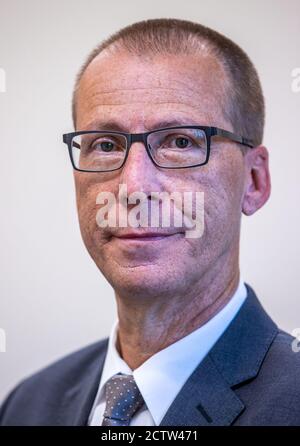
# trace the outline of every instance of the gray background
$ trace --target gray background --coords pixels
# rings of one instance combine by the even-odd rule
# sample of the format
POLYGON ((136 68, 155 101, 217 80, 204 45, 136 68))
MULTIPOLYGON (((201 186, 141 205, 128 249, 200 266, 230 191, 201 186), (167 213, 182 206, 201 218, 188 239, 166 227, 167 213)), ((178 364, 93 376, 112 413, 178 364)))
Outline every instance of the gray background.
POLYGON ((0 0, 0 66, 6 72, 6 93, 0 93, 0 139, 1 240, 0 325, 7 333, 7 353, 0 353, 0 400, 22 378, 68 352, 108 335, 116 311, 113 291, 89 257, 81 240, 77 219, 72 171, 66 149, 61 140, 61 134, 72 130, 70 109, 71 93, 75 75, 88 52, 101 40, 125 25, 145 18, 174 17, 195 20, 222 32, 244 48, 256 65, 262 81, 267 107, 267 122, 264 142, 269 149, 272 178, 272 195, 266 206, 251 217, 243 216, 241 248, 241 272, 244 279, 253 286, 264 306, 279 325, 289 332, 300 326, 299 271, 299 213, 300 155, 299 138, 300 116, 300 93, 291 92, 292 70, 300 65, 300 0, 225 0, 152 1, 52 0, 0 0))

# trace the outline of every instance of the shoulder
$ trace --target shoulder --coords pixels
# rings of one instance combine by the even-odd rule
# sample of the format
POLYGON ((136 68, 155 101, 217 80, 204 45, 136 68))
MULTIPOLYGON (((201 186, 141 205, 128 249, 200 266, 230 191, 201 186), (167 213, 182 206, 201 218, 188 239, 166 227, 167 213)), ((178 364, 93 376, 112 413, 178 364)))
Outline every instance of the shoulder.
MULTIPOLYGON (((268 392, 271 391, 273 395, 284 395, 288 396, 293 395, 293 400, 297 397, 299 404, 299 410, 300 408, 300 342, 294 337, 282 329, 278 328, 277 332, 267 352, 258 374, 255 380, 259 384, 264 385, 268 392)), ((268 397, 271 397, 270 392, 268 397)))
POLYGON ((82 374, 82 370, 92 366, 95 361, 98 361, 100 354, 106 351, 108 339, 107 338, 96 342, 85 347, 72 352, 66 355, 52 363, 26 378, 19 383, 18 387, 22 386, 23 388, 27 387, 28 389, 32 386, 47 384, 48 386, 52 383, 55 385, 63 380, 76 380, 77 376, 82 374))
POLYGON ((281 378, 288 378, 294 375, 298 378, 298 382, 299 386, 298 390, 300 393, 300 341, 282 329, 278 329, 278 332, 271 345, 266 358, 266 366, 277 365, 277 369, 279 370, 281 378))
POLYGON ((246 409, 236 424, 259 425, 300 425, 300 344, 298 340, 282 329, 278 328, 277 333, 267 352, 263 362, 257 375, 253 379, 236 389, 237 393, 246 405, 246 409))
POLYGON ((99 363, 101 356, 106 353, 108 344, 108 338, 106 338, 72 352, 66 355, 19 382, 11 391, 7 396, 0 408, 0 425, 5 424, 7 414, 12 413, 17 413, 19 408, 25 407, 30 410, 29 403, 34 402, 34 408, 44 407, 45 400, 48 406, 58 403, 59 398, 62 398, 68 388, 81 381, 83 373, 88 374, 97 367, 97 363, 99 363))

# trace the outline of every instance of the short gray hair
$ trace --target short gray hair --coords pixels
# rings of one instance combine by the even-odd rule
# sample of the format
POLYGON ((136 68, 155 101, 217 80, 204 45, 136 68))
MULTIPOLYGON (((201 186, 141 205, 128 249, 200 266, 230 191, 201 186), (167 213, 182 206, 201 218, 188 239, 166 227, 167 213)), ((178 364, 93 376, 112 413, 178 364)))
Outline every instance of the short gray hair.
POLYGON ((72 114, 74 126, 76 128, 76 98, 80 80, 86 68, 97 55, 104 50, 121 49, 138 56, 162 54, 201 54, 204 45, 209 49, 210 53, 220 61, 229 79, 226 102, 226 106, 223 110, 224 116, 232 125, 235 132, 253 141, 256 146, 262 144, 265 118, 265 106, 263 94, 259 78, 256 69, 247 54, 236 44, 228 38, 217 32, 196 22, 170 18, 144 20, 131 24, 119 30, 103 41, 88 55, 76 78, 72 102, 72 114))

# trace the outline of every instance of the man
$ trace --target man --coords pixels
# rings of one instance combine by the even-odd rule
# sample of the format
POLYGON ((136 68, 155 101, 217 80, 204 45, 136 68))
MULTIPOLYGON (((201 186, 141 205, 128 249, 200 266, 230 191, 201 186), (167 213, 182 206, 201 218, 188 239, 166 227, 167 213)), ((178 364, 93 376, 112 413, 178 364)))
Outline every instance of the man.
POLYGON ((237 425, 300 425, 300 357, 292 349, 292 337, 278 328, 262 307, 252 288, 241 279, 239 268, 239 243, 241 214, 251 215, 266 203, 270 194, 270 179, 267 148, 262 145, 264 121, 264 101, 257 73, 247 55, 229 39, 199 24, 175 19, 158 19, 139 22, 120 30, 93 51, 80 71, 74 92, 73 113, 75 132, 64 136, 73 163, 80 228, 88 252, 115 291, 118 317, 112 328, 110 337, 71 354, 21 382, 10 394, 2 405, 0 419, 2 425, 101 425, 105 426, 148 425, 172 426, 237 425), (100 193, 116 195, 123 211, 130 212, 134 207, 127 195, 143 192, 147 209, 156 201, 153 191, 170 193, 175 191, 181 194, 202 192, 204 199, 204 227, 200 237, 186 237, 185 224, 154 227, 138 226, 102 225, 105 216, 99 217, 100 193), (126 185, 126 194, 119 194, 119 185, 126 185))

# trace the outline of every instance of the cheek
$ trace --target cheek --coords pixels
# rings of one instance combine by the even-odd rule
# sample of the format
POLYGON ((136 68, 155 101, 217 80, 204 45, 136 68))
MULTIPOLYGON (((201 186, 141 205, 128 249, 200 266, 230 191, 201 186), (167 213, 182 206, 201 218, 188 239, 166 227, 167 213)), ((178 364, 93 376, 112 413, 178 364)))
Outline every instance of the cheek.
POLYGON ((216 238, 224 237, 224 235, 237 231, 241 216, 243 188, 243 174, 241 162, 230 163, 223 162, 219 168, 213 171, 209 178, 209 182, 206 199, 205 212, 208 230, 212 229, 216 238))
POLYGON ((87 246, 91 249, 95 242, 95 236, 97 239, 98 243, 101 242, 101 231, 97 224, 96 218, 99 206, 96 202, 99 193, 103 189, 99 187, 99 180, 94 180, 94 181, 83 179, 77 180, 76 181, 76 195, 78 215, 81 233, 84 241, 87 246))
POLYGON ((210 237, 211 238, 216 237, 219 239, 224 237, 224 232, 236 231, 241 215, 243 188, 243 160, 240 155, 236 151, 232 154, 229 153, 227 157, 223 156, 212 158, 210 164, 202 170, 195 173, 189 179, 189 188, 192 190, 198 190, 204 192, 204 238, 210 237))

